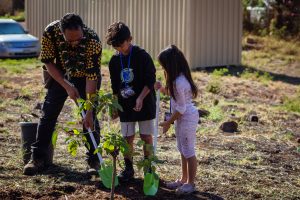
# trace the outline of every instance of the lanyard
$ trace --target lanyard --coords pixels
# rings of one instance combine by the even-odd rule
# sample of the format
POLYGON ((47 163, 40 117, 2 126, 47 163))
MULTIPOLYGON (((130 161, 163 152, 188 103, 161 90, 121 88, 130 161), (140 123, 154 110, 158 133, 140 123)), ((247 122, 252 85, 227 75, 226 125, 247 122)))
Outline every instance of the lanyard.
MULTIPOLYGON (((132 46, 130 46, 130 52, 129 56, 128 61, 127 69, 131 68, 130 67, 131 56, 132 50, 132 46)), ((119 52, 120 56, 121 66, 123 72, 124 67, 122 59, 122 55, 123 56, 121 52, 119 52)))

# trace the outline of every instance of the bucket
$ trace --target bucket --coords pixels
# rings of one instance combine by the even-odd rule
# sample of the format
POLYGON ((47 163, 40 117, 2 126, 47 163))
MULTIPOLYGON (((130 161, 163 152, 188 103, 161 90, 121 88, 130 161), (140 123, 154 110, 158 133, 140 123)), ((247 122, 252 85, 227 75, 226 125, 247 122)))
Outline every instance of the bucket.
MULTIPOLYGON (((22 144, 23 160, 24 164, 27 164, 29 161, 31 157, 31 146, 36 140, 37 129, 38 123, 28 122, 20 122, 21 130, 21 138, 22 144)), ((45 161, 46 164, 52 164, 53 162, 53 146, 54 145, 50 144, 45 161)))

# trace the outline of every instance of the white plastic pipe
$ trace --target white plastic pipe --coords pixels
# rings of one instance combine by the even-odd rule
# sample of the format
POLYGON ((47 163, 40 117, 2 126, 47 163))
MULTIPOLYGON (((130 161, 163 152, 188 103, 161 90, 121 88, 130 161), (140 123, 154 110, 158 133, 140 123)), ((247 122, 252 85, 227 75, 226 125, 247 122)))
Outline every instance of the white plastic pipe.
POLYGON ((160 98, 160 90, 157 90, 156 95, 156 114, 155 127, 154 131, 153 146, 154 155, 156 154, 157 142, 158 131, 159 121, 159 114, 160 98))

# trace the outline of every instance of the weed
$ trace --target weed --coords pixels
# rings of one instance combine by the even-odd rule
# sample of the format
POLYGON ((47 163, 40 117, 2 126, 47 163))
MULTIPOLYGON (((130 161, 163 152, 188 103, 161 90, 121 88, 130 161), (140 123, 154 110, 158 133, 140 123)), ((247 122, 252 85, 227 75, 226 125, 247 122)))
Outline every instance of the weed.
POLYGON ((249 79, 259 81, 263 83, 267 83, 273 80, 273 77, 269 74, 271 73, 265 72, 261 73, 257 71, 251 71, 247 69, 241 74, 241 78, 249 79))
POLYGON ((206 91, 214 94, 219 94, 221 91, 221 84, 219 80, 215 78, 212 78, 206 86, 206 91))
POLYGON ((210 107, 208 111, 210 112, 210 116, 209 114, 208 119, 213 121, 216 122, 222 121, 224 118, 224 113, 222 109, 219 105, 211 107, 210 107))
POLYGON ((223 68, 219 69, 215 69, 212 74, 214 77, 218 77, 228 75, 229 71, 227 68, 223 68))
POLYGON ((283 99, 283 108, 284 108, 288 111, 296 112, 300 113, 300 89, 299 87, 295 95, 293 96, 289 96, 291 97, 285 96, 283 99))

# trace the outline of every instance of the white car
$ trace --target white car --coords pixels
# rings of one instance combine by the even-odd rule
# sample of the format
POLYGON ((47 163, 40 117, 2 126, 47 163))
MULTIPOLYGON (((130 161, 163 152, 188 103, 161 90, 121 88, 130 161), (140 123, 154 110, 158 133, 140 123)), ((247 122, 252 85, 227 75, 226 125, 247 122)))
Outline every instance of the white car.
POLYGON ((0 19, 0 58, 11 58, 34 57, 38 57, 40 53, 40 46, 39 39, 29 34, 23 28, 19 23, 11 19, 0 19))

